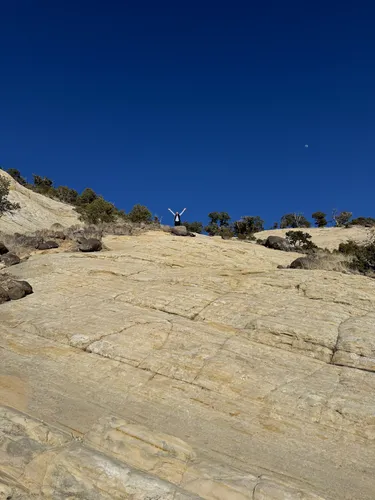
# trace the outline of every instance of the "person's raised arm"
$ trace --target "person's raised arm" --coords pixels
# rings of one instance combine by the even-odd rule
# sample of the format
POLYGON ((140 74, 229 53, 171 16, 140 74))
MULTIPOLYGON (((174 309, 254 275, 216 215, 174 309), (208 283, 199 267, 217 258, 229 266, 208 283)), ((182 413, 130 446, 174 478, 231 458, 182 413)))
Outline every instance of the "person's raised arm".
POLYGON ((184 208, 180 214, 181 216, 186 210, 186 208, 184 208))
POLYGON ((175 214, 169 207, 168 209, 174 216, 175 214))

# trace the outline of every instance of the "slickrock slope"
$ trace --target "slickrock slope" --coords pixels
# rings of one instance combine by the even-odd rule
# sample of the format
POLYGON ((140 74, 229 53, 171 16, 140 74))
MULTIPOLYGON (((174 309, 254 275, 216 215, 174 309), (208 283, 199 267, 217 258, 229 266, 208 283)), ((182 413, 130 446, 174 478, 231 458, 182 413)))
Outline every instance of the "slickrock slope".
POLYGON ((361 244, 366 242, 375 236, 375 232, 373 228, 367 228, 360 226, 353 226, 349 228, 334 227, 322 228, 311 228, 289 229, 285 229, 269 230, 258 233, 254 236, 261 239, 265 239, 269 236, 278 236, 285 237, 286 232, 301 230, 308 233, 312 236, 312 240, 317 246, 331 250, 337 249, 340 243, 352 240, 361 244))
POLYGON ((6 177, 11 183, 10 187, 9 200, 20 204, 21 208, 15 211, 11 214, 5 214, 0 219, 0 232, 7 233, 33 231, 46 228, 50 228, 52 224, 59 223, 67 227, 79 223, 78 215, 71 206, 58 202, 28 189, 15 182, 11 176, 0 169, 0 176, 6 177))
POLYGON ((269 250, 253 244, 202 237, 182 238, 159 232, 133 237, 109 237, 104 240, 110 251, 89 255, 65 253, 34 256, 11 270, 19 277, 30 281, 35 293, 21 300, 0 305, 0 498, 26 499, 261 500, 374 500, 375 485, 375 281, 367 278, 322 271, 280 270, 277 265, 288 265, 297 255, 269 250))

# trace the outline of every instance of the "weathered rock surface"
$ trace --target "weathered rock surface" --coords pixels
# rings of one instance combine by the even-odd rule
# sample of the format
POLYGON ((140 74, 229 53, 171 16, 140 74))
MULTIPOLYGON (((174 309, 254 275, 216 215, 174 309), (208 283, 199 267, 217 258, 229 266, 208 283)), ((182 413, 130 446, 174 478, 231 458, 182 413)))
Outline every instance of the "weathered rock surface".
POLYGON ((78 213, 74 211, 72 206, 51 199, 28 189, 18 183, 8 174, 1 170, 0 175, 6 177, 10 182, 10 187, 9 200, 20 204, 21 208, 15 211, 11 214, 4 214, 0 220, 0 232, 8 233, 32 231, 44 228, 48 228, 55 223, 59 223, 67 227, 79 223, 78 213))
POLYGON ((37 255, 15 267, 13 274, 28 280, 36 292, 22 300, 0 304, 0 402, 0 491, 11 492, 16 499, 112 499, 308 500, 373 500, 375 488, 375 393, 374 332, 375 281, 368 278, 316 270, 276 269, 290 264, 299 254, 275 251, 259 246, 207 237, 175 238, 161 232, 132 237, 108 237, 103 241, 110 251, 96 254, 64 253, 37 255))

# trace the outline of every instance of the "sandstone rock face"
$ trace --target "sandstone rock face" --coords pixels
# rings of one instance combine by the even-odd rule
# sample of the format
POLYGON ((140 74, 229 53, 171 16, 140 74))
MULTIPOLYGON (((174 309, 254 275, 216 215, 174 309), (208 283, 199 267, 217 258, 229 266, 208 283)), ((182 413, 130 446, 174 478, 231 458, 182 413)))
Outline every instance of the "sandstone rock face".
POLYGON ((276 269, 290 264, 299 254, 281 252, 250 244, 207 237, 173 238, 166 232, 154 232, 135 237, 121 236, 106 237, 103 242, 109 251, 95 254, 63 253, 36 255, 12 269, 13 274, 30 282, 35 292, 21 300, 0 304, 0 493, 21 500, 31 499, 268 500, 373 500, 375 488, 375 356, 374 331, 375 281, 368 278, 318 270, 276 269))
POLYGON ((48 228, 55 223, 59 223, 67 227, 79 223, 78 213, 73 210, 73 207, 56 201, 30 190, 19 184, 9 175, 5 171, 0 171, 0 175, 7 178, 10 182, 10 187, 9 200, 20 204, 21 208, 10 214, 4 214, 0 220, 0 232, 8 233, 32 231, 44 228, 48 228))

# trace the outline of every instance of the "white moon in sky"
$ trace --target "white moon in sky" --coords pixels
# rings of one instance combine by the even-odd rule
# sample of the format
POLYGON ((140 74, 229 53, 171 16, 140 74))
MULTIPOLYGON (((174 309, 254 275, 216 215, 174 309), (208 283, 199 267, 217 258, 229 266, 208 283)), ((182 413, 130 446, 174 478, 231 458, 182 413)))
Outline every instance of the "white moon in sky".
POLYGON ((308 148, 309 147, 308 144, 305 144, 305 148, 308 148))

